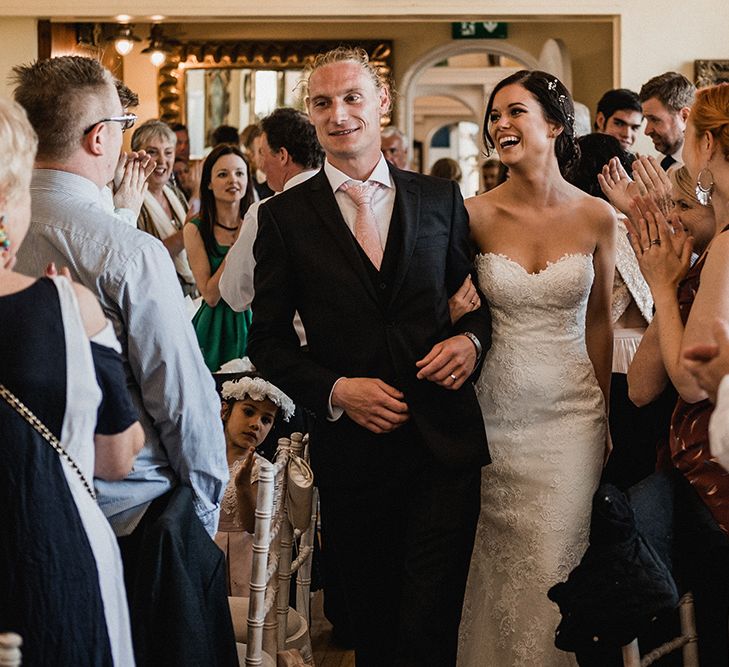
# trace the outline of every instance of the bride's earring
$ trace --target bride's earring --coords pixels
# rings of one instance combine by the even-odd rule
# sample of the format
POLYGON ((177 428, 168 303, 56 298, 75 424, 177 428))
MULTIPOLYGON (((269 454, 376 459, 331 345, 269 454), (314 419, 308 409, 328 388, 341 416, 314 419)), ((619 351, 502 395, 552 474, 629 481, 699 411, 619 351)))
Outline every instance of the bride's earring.
POLYGON ((699 203, 704 206, 708 206, 710 202, 714 187, 714 182, 713 175, 708 166, 700 170, 698 175, 695 190, 696 197, 699 203), (708 185, 704 185, 703 180, 709 179, 708 185))

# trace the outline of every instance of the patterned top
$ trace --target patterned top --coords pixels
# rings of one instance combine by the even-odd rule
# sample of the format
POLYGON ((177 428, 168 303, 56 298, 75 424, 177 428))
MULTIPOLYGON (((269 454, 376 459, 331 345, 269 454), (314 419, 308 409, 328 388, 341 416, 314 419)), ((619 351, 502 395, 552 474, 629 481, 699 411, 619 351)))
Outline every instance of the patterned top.
MULTIPOLYGON (((729 534, 729 473, 712 458, 709 445, 709 423, 713 410, 711 402, 707 399, 694 403, 688 403, 679 396, 671 421, 671 435, 670 439, 671 457, 674 465, 692 485, 708 508, 723 531, 729 534)), ((704 266, 707 254, 703 255, 689 271, 678 287, 678 298, 680 314, 684 325, 687 321, 697 292, 699 288, 701 272, 704 266)))

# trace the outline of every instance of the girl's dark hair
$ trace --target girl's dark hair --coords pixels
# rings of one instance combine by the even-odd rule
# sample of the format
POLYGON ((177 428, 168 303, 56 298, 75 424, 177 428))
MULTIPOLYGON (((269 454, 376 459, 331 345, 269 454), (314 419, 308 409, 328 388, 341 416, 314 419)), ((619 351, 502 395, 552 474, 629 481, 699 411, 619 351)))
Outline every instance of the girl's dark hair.
POLYGON ((601 133, 593 133, 580 137, 577 142, 580 149, 579 158, 571 164, 568 172, 565 176, 566 180, 588 194, 607 200, 600 187, 597 177, 604 167, 613 157, 617 157, 626 171, 630 173, 635 156, 622 148, 618 139, 610 135, 601 133))
POLYGON ((215 147, 206 158, 202 169, 200 187, 200 199, 201 203, 199 217, 202 223, 199 227, 206 251, 208 255, 219 256, 223 254, 218 251, 213 229, 217 221, 217 213, 215 200, 213 192, 209 187, 212 179, 212 171, 215 164, 221 157, 231 154, 236 155, 244 161, 248 175, 246 190, 240 202, 240 218, 242 219, 245 213, 254 200, 253 177, 248 160, 237 146, 222 144, 215 147))
POLYGON ((513 84, 519 84, 532 94, 540 105, 546 118, 550 121, 562 127, 562 132, 556 137, 555 152, 561 173, 565 174, 571 162, 579 157, 579 147, 577 146, 574 127, 575 119, 574 105, 570 94, 562 82, 553 75, 537 70, 521 70, 500 81, 493 90, 487 103, 483 127, 483 137, 488 156, 495 148, 495 144, 488 130, 490 117, 495 96, 501 89, 513 84))

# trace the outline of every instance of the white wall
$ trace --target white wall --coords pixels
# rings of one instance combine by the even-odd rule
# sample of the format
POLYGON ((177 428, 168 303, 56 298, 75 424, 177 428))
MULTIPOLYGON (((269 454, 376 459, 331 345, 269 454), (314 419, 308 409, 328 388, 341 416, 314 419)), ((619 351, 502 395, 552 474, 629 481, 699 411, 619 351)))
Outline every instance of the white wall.
MULTIPOLYGON (((37 37, 36 20, 32 18, 10 18, 0 17, 0 95, 11 97, 13 87, 7 80, 13 65, 31 62, 37 57, 37 37)), ((0 8, 0 14, 4 10, 0 8)))

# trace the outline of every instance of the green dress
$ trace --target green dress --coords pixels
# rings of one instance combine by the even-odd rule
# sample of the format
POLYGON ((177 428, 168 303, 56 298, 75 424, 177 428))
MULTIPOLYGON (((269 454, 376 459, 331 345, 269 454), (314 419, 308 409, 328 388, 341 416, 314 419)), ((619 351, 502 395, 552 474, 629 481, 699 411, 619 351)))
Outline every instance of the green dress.
MULTIPOLYGON (((217 372, 222 364, 233 359, 244 357, 246 352, 248 333, 252 317, 250 309, 244 312, 236 312, 221 298, 215 307, 211 307, 204 300, 193 318, 192 323, 207 367, 213 372, 217 372)), ((216 241, 216 255, 208 254, 208 258, 212 275, 218 270, 230 247, 221 245, 216 241)), ((199 218, 195 218, 190 221, 199 228, 202 222, 199 218)))

